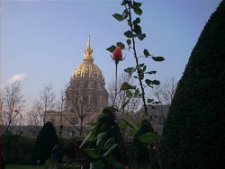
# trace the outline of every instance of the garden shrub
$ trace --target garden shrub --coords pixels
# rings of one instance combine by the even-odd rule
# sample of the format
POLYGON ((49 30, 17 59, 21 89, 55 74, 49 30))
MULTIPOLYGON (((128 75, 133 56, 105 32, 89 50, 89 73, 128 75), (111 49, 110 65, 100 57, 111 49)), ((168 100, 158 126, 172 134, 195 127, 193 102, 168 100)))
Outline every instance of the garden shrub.
POLYGON ((77 149, 76 151, 76 145, 75 147, 77 140, 73 139, 63 139, 64 144, 63 149, 64 159, 68 162, 70 161, 74 161, 76 157, 76 153, 77 149))
POLYGON ((48 122, 43 126, 43 127, 40 132, 37 138, 34 149, 33 156, 33 162, 35 165, 38 159, 42 165, 46 163, 44 162, 51 157, 51 152, 53 147, 58 143, 58 139, 56 131, 52 123, 48 122))
POLYGON ((176 93, 172 102, 168 117, 165 123, 161 141, 161 158, 164 169, 220 169, 225 168, 225 105, 225 39, 225 1, 223 0, 217 10, 213 13, 200 36, 196 45, 193 50, 183 75, 178 84, 176 93))
POLYGON ((4 137, 4 159, 7 164, 31 164, 31 162, 32 152, 35 140, 33 139, 18 135, 12 135, 10 134, 4 137))

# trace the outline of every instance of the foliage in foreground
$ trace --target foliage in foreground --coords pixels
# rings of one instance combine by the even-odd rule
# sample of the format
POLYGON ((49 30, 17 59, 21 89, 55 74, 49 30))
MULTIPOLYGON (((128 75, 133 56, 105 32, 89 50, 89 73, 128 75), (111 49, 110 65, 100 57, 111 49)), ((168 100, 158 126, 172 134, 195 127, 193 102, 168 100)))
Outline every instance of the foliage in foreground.
POLYGON ((220 169, 225 168, 225 109, 224 105, 225 101, 225 45, 225 1, 223 0, 218 8, 206 25, 191 55, 183 76, 178 85, 176 93, 172 102, 170 111, 164 127, 161 143, 161 157, 164 169, 220 169))
POLYGON ((146 34, 142 30, 140 25, 141 21, 140 17, 143 12, 141 8, 142 3, 131 0, 122 0, 121 4, 124 8, 123 12, 113 14, 113 16, 118 22, 125 21, 129 29, 123 33, 126 39, 126 45, 121 42, 117 42, 116 45, 112 45, 106 49, 112 54, 112 58, 115 62, 116 69, 115 88, 115 94, 112 107, 105 108, 101 114, 96 125, 93 130, 85 139, 81 146, 86 145, 86 152, 87 156, 84 168, 109 169, 115 168, 120 169, 127 167, 129 161, 126 148, 122 145, 122 136, 115 116, 116 112, 123 112, 121 116, 123 122, 126 124, 124 129, 131 132, 130 137, 134 137, 136 144, 136 150, 141 147, 147 154, 145 157, 140 155, 144 152, 139 152, 134 156, 136 161, 138 159, 140 166, 145 167, 149 164, 150 155, 148 151, 153 149, 151 147, 158 138, 152 129, 148 112, 148 105, 154 103, 154 99, 146 99, 145 93, 145 89, 147 86, 151 88, 161 83, 157 80, 149 77, 157 72, 148 68, 147 67, 146 62, 142 61, 140 56, 144 56, 142 58, 159 62, 165 59, 161 56, 153 56, 147 49, 143 49, 143 53, 139 56, 136 51, 136 47, 135 42, 138 40, 142 41, 146 38, 146 34), (131 50, 136 65, 129 67, 124 70, 128 75, 130 77, 137 79, 139 85, 133 86, 128 82, 124 82, 118 90, 117 85, 117 69, 119 62, 125 60, 121 52, 126 49, 131 50), (142 98, 143 110, 146 119, 141 122, 149 125, 139 125, 138 125, 136 121, 131 120, 131 118, 124 118, 126 114, 123 109, 128 105, 132 98, 142 98), (119 109, 114 103, 119 92, 124 92, 127 98, 119 109), (148 131, 143 129, 148 126, 148 131))
POLYGON ((105 169, 112 169, 114 168, 119 169, 124 168, 124 167, 128 162, 128 158, 126 152, 124 148, 122 136, 117 122, 114 114, 116 110, 115 108, 111 107, 106 107, 100 115, 97 121, 97 123, 93 130, 90 132, 84 141, 81 145, 81 147, 86 147, 85 151, 87 155, 85 159, 83 168, 86 169, 92 168, 105 169))

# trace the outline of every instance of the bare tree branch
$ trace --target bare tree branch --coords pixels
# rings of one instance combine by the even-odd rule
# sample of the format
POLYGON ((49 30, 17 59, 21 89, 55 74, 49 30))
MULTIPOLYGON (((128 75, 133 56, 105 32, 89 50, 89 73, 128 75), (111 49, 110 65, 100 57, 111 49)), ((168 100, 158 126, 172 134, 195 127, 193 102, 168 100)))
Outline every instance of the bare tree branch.
POLYGON ((43 110, 42 115, 43 124, 47 123, 46 122, 46 118, 48 110, 49 111, 54 110, 55 104, 55 94, 53 90, 53 88, 51 84, 50 84, 46 86, 45 85, 41 93, 40 94, 40 101, 42 105, 43 110))
MULTIPOLYGON (((67 109, 69 109, 66 111, 73 113, 74 115, 74 117, 78 117, 79 121, 79 132, 80 136, 82 135, 85 121, 93 112, 90 111, 93 111, 95 106, 96 106, 93 100, 91 100, 87 91, 85 87, 83 86, 75 86, 75 85, 72 87, 68 87, 66 94, 67 109)), ((75 125, 71 120, 73 120, 74 119, 69 119, 69 123, 75 125)))
POLYGON ((25 102, 23 94, 21 92, 21 88, 22 90, 21 84, 18 82, 14 82, 16 83, 13 83, 9 86, 6 87, 4 92, 3 99, 5 107, 3 119, 3 121, 5 128, 5 133, 7 133, 11 130, 10 129, 11 126, 16 124, 19 116, 21 113, 23 107, 24 109, 24 102, 25 102))
POLYGON ((34 100, 31 110, 28 113, 28 123, 29 125, 37 127, 37 126, 41 126, 42 124, 42 119, 41 115, 42 117, 43 108, 41 102, 37 100, 34 100))
MULTIPOLYGON (((138 111, 141 105, 141 98, 134 97, 130 98, 127 97, 125 91, 119 91, 117 94, 117 98, 116 98, 114 106, 119 110, 122 112, 120 113, 126 113, 131 115, 135 113, 135 111, 138 111), (129 102, 125 107, 121 107, 127 102, 129 102)), ((109 104, 112 105, 115 94, 114 86, 114 82, 113 82, 108 85, 109 99, 109 104)), ((132 85, 133 82, 130 76, 126 74, 122 74, 118 81, 118 86, 120 86, 124 83, 122 82, 127 82, 132 85)))

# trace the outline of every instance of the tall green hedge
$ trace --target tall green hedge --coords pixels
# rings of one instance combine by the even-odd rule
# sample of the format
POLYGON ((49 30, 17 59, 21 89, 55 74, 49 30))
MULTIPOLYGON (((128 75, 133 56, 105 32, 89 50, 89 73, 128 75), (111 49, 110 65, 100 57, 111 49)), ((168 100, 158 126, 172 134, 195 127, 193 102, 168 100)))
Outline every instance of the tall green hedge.
POLYGON ((160 152, 163 169, 220 169, 225 168, 225 1, 223 0, 217 9, 210 18, 198 40, 197 44, 193 50, 185 71, 178 85, 176 93, 172 102, 168 117, 165 123, 161 143, 161 148, 160 152))
POLYGON ((40 132, 37 138, 34 149, 33 158, 33 162, 36 163, 38 159, 39 161, 40 159, 40 164, 44 164, 47 159, 51 157, 51 152, 53 147, 58 143, 58 139, 57 134, 53 125, 49 122, 47 122, 43 127, 40 132))
POLYGON ((12 135, 10 134, 4 137, 4 160, 6 163, 7 164, 31 164, 32 151, 34 146, 35 140, 33 139, 18 135, 12 135))

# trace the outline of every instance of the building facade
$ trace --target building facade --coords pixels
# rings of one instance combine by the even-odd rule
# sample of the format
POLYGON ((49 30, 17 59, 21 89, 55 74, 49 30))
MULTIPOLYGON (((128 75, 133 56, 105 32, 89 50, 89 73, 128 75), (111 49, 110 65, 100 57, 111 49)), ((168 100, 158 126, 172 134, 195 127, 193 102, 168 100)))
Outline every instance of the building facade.
POLYGON ((82 123, 82 119, 85 124, 91 121, 95 121, 97 116, 102 110, 102 109, 108 105, 108 93, 105 87, 105 81, 102 73, 98 66, 94 64, 93 51, 90 44, 90 35, 88 38, 87 46, 84 52, 84 56, 83 63, 78 66, 73 73, 71 78, 70 83, 66 91, 66 101, 65 103, 66 111, 77 116, 78 119, 74 119, 74 122, 82 123))
POLYGON ((52 122, 57 129, 60 125, 62 128, 62 136, 66 136, 69 134, 64 130, 69 129, 70 136, 80 135, 80 133, 84 131, 88 124, 95 122, 98 116, 101 112, 108 104, 108 93, 105 87, 105 82, 104 77, 101 71, 98 66, 94 64, 93 51, 90 41, 90 37, 89 35, 86 50, 85 48, 84 54, 83 63, 76 68, 72 74, 69 85, 66 90, 65 93, 64 109, 60 112, 55 112, 53 111, 48 113, 47 121, 52 122))

